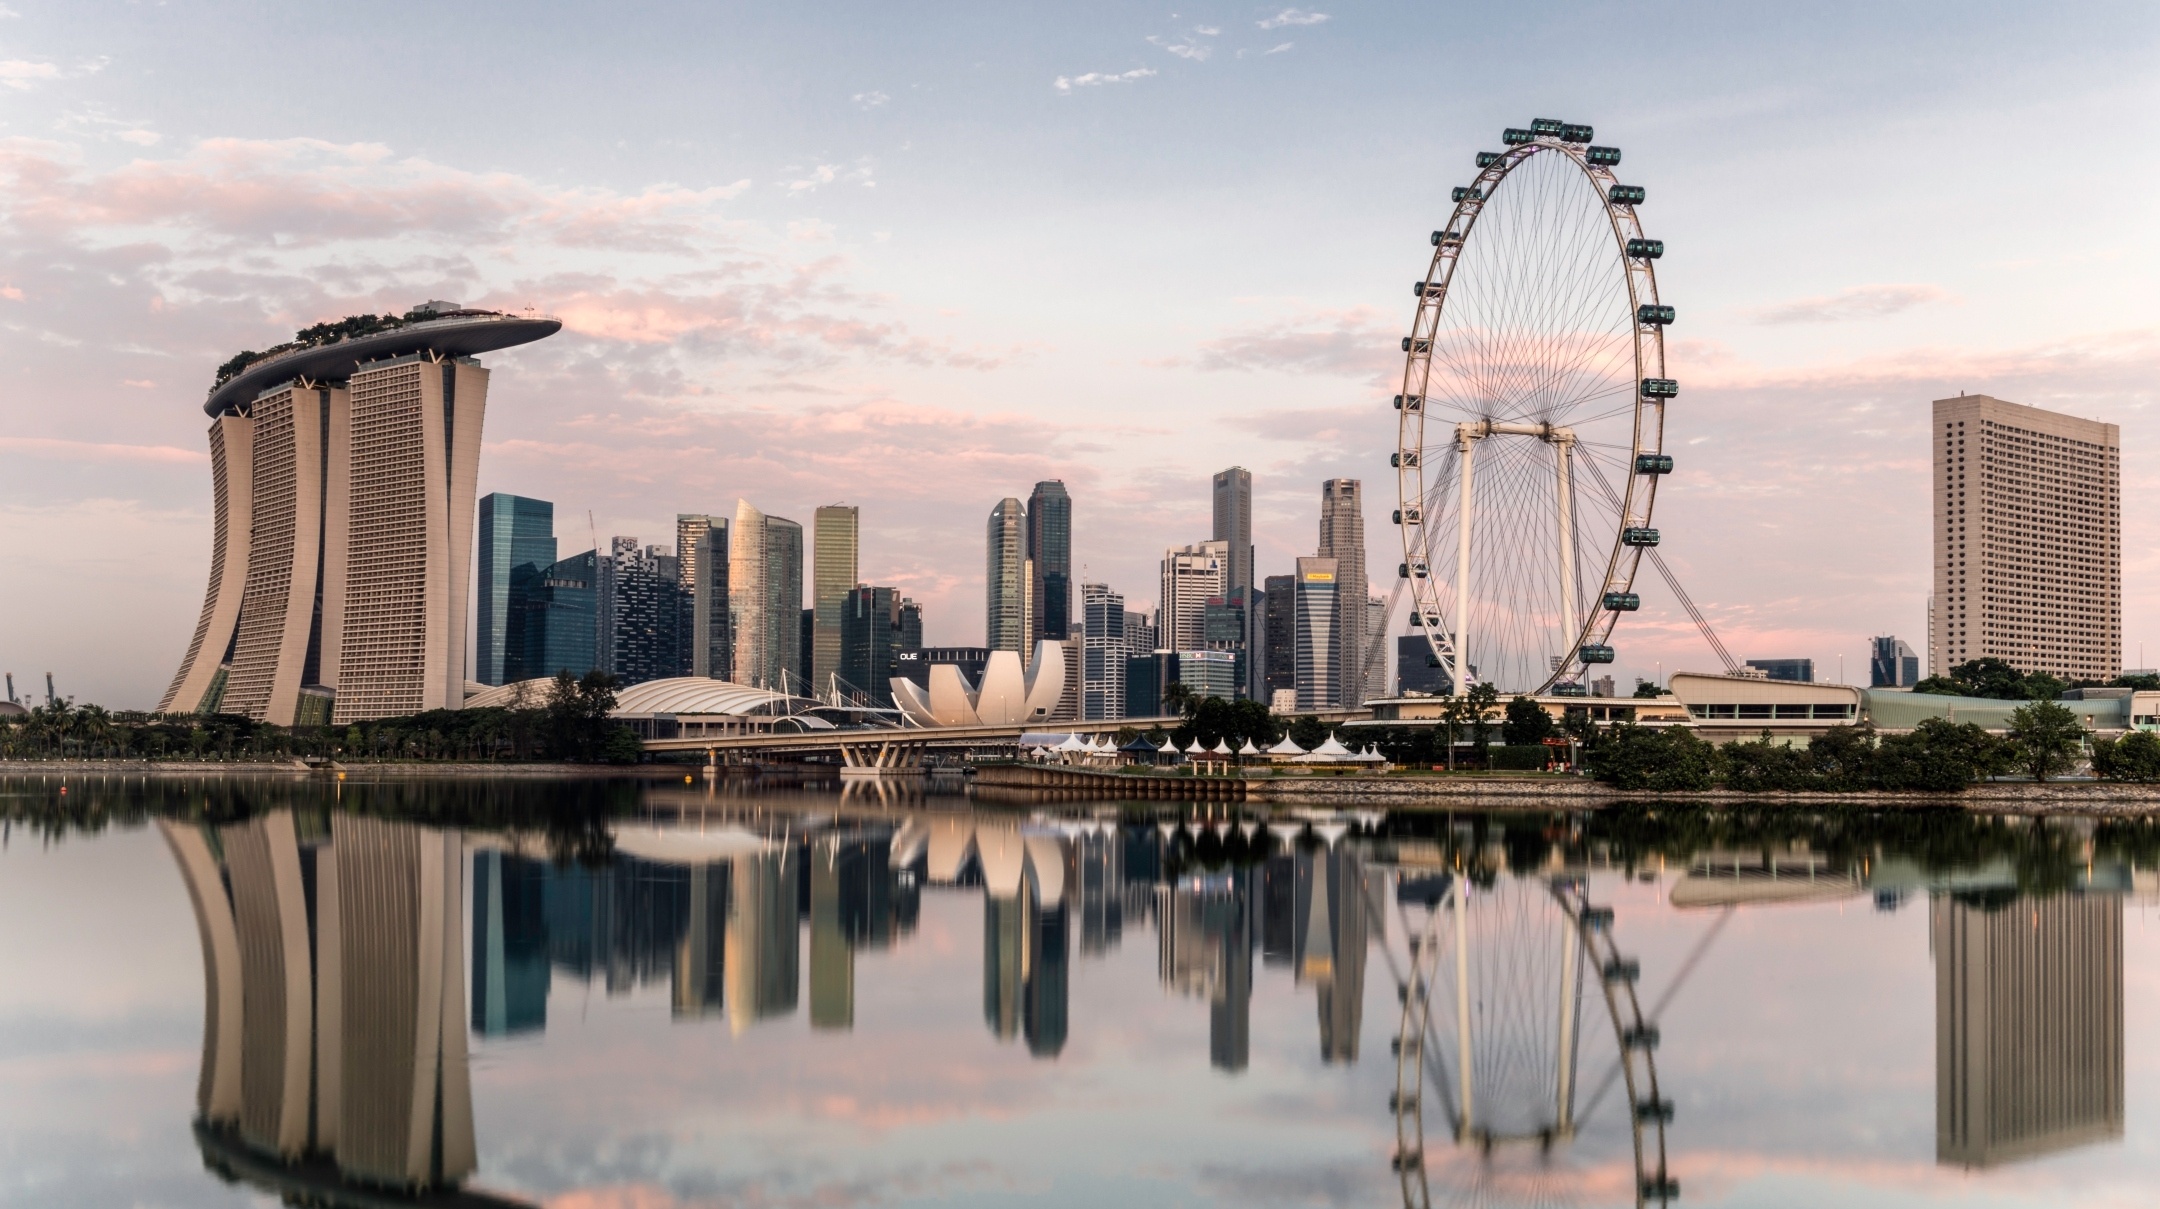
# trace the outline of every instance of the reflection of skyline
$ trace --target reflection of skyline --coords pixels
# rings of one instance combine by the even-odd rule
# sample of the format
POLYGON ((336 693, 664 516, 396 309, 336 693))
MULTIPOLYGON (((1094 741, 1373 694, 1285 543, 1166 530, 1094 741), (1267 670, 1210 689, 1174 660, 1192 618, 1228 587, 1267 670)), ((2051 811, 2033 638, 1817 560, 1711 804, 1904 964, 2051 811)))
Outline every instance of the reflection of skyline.
POLYGON ((1164 986, 1186 996, 1210 1001, 1210 1062, 1216 1069, 1241 1072, 1249 1063, 1253 944, 1251 884, 1254 872, 1247 867, 1212 876, 1190 876, 1157 889, 1159 974, 1164 986))
POLYGON ((474 1028, 488 1036, 543 1025, 551 969, 621 996, 666 979, 676 1019, 725 1018, 735 1033, 798 1010, 804 977, 803 936, 807 922, 810 1012, 815 1028, 852 1028, 854 1005, 853 963, 856 950, 884 948, 913 930, 920 908, 916 869, 894 865, 895 832, 889 827, 872 828, 767 840, 736 829, 704 836, 696 832, 640 832, 605 865, 563 865, 486 847, 474 852, 474 1028))
POLYGON ((1323 851, 1299 850, 1295 856, 1293 902, 1295 917, 1291 966, 1298 982, 1315 986, 1323 1057, 1328 1063, 1357 1061, 1362 1018, 1368 914, 1363 859, 1347 848, 1331 847, 1323 851))
POLYGON ((2122 1137, 2124 1126, 2122 899, 2114 894, 2065 893, 2043 898, 1980 894, 1941 894, 1930 897, 1930 938, 1935 961, 1938 1161, 1976 1168, 2011 1162, 2122 1137))
POLYGON ((204 1047, 197 1094, 198 1132, 206 1160, 297 1195, 299 1188, 335 1204, 340 1183, 410 1191, 457 1186, 476 1164, 464 1018, 462 929, 463 853, 459 834, 377 819, 277 812, 221 827, 158 824, 188 886, 206 967, 204 1047))

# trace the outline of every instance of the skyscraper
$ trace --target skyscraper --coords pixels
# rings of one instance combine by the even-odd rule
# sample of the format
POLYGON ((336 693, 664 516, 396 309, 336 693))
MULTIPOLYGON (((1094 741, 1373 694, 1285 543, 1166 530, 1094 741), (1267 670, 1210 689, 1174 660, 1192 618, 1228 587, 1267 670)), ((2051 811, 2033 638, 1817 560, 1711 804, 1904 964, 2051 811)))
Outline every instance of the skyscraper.
POLYGON ((1158 627, 1152 614, 1141 611, 1128 611, 1125 616, 1124 631, 1129 655, 1134 656, 1149 654, 1162 647, 1158 627))
POLYGON ((1330 479, 1323 484, 1318 557, 1335 560, 1337 591, 1340 601, 1332 664, 1337 676, 1332 703, 1345 709, 1360 706, 1366 697, 1364 678, 1368 632, 1367 609, 1359 606, 1370 596, 1365 563, 1365 530, 1362 514, 1360 481, 1353 479, 1330 479))
POLYGON ((1933 401, 1932 437, 1934 476, 1933 542, 1934 570, 1929 646, 1930 675, 1943 675, 1960 663, 1987 657, 2001 658, 2022 672, 2044 672, 2069 680, 2109 680, 2121 670, 2120 438, 2118 426, 1974 395, 1933 401))
POLYGON ((1104 584, 1083 584, 1081 588, 1083 617, 1082 688, 1082 719, 1087 720, 1110 720, 1124 717, 1126 644, 1124 598, 1104 584))
POLYGON ((1228 550, 1223 596, 1240 607, 1247 629, 1240 639, 1240 649, 1246 653, 1247 695, 1259 696, 1261 673, 1255 654, 1260 642, 1261 619, 1257 613, 1256 584, 1252 530, 1252 473, 1241 467, 1231 467, 1212 476, 1212 540, 1227 542, 1228 550))
POLYGON ((1020 500, 1009 496, 993 508, 988 520, 986 546, 986 617, 985 646, 992 651, 1007 650, 1021 653, 1025 659, 1030 653, 1025 640, 1029 620, 1027 616, 1028 572, 1026 518, 1020 500))
POLYGON ((858 585, 843 595, 841 611, 841 652, 837 673, 847 689, 866 693, 873 705, 891 707, 892 703, 891 680, 896 674, 895 661, 900 635, 899 603, 895 589, 858 585))
POLYGON ((1263 643, 1264 670, 1261 700, 1271 700, 1274 692, 1296 688, 1296 575, 1266 577, 1263 601, 1263 643))
POLYGON ((1033 563, 1030 577, 1032 636, 1039 639, 1062 640, 1069 636, 1071 600, 1071 500, 1062 481, 1050 480, 1036 483, 1026 506, 1027 530, 1026 557, 1033 563))
POLYGON ((512 635, 518 610, 513 601, 513 581, 517 567, 545 570, 557 560, 557 545, 553 532, 553 503, 504 493, 492 493, 479 500, 475 680, 486 685, 506 684, 506 670, 515 644, 512 635))
POLYGON ((1157 642, 1161 647, 1174 650, 1201 650, 1207 648, 1206 610, 1208 599, 1223 597, 1228 567, 1229 542, 1208 541, 1166 551, 1161 564, 1161 619, 1157 642))
POLYGON ((801 676, 803 550, 801 525, 790 520, 766 515, 746 501, 739 501, 729 536, 729 606, 736 683, 780 690, 801 676))
POLYGON ((896 651, 920 652, 923 648, 922 609, 920 604, 911 598, 902 597, 897 606, 897 619, 896 651))
POLYGON ((489 377, 473 355, 544 338, 561 324, 429 303, 397 321, 368 320, 376 330, 332 340, 310 329, 291 345, 252 360, 216 383, 207 402, 216 520, 215 565, 190 648, 158 708, 163 712, 199 712, 206 705, 285 726, 309 719, 348 721, 462 706, 468 654, 466 620, 481 432, 489 377))
POLYGON ((506 683, 552 677, 565 670, 578 677, 612 664, 612 603, 604 611, 601 607, 601 590, 613 591, 612 561, 609 574, 602 575, 601 559, 596 551, 585 551, 528 574, 521 568, 511 629, 516 640, 506 662, 506 683), (609 620, 609 629, 602 630, 603 613, 609 620))
POLYGON ((1240 467, 1233 467, 1213 475, 1213 517, 1212 540, 1228 543, 1225 593, 1248 597, 1254 584, 1252 522, 1252 478, 1250 472, 1240 467))
POLYGON ((766 608, 772 620, 766 631, 772 645, 768 654, 768 678, 764 683, 781 691, 802 691, 801 674, 805 659, 803 588, 804 574, 804 533, 799 523, 782 517, 768 516, 765 521, 765 578, 766 608))
POLYGON ((619 537, 612 539, 611 574, 605 577, 611 600, 609 641, 612 649, 607 668, 625 686, 677 675, 682 661, 684 615, 679 568, 675 556, 662 546, 640 547, 635 537, 619 537))
POLYGON ((677 556, 681 590, 689 607, 687 675, 727 680, 732 671, 729 636, 731 619, 728 608, 730 558, 727 517, 702 514, 680 514, 677 519, 677 556))
POLYGON ((813 684, 821 692, 841 666, 841 609, 848 594, 859 582, 859 507, 835 504, 817 508, 814 515, 813 584, 814 631, 811 663, 813 684))
POLYGON ((1296 702, 1301 712, 1334 708, 1341 699, 1338 677, 1341 621, 1339 569, 1335 558, 1298 558, 1296 564, 1294 637, 1296 702))
POLYGON ((1911 687, 1919 681, 1918 658, 1907 643, 1893 636, 1871 638, 1870 687, 1911 687))

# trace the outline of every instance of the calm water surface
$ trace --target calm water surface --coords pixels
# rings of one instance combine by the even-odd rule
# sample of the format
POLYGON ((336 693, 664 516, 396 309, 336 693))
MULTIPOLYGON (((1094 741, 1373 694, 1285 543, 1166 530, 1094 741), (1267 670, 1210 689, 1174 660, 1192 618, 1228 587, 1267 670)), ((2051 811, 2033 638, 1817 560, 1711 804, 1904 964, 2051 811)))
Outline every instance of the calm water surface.
POLYGON ((2021 823, 1951 815, 1403 814, 1229 816, 1114 804, 1034 806, 784 788, 465 782, 423 785, 0 779, 0 1205, 387 1205, 431 1185, 428 1203, 584 1207, 939 1205, 1638 1205, 1823 1205, 2148 1205, 2160 1201, 2160 936, 2152 926, 2160 829, 2143 823, 2021 823))

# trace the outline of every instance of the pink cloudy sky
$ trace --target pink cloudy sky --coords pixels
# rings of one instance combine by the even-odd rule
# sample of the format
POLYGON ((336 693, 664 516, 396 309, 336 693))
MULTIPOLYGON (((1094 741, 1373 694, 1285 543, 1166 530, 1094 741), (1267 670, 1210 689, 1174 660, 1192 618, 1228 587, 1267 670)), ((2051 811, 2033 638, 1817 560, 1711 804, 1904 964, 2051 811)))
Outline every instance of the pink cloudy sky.
MULTIPOLYGON (((497 357, 481 487, 553 499, 565 552, 618 533, 665 541, 675 512, 727 510, 737 497, 796 519, 839 499, 864 507, 863 576, 923 599, 933 641, 980 642, 983 519, 998 499, 1060 476, 1075 495, 1076 561, 1145 604, 1163 547, 1208 536, 1208 475, 1233 463, 1255 472, 1261 573, 1281 573, 1314 541, 1320 480, 1355 475, 1385 495, 1398 340, 1448 192, 1502 128, 1540 114, 1592 122, 1649 189, 1664 295, 1678 306, 1670 444, 1682 466, 1659 501, 1668 557, 1739 656, 1809 656, 1862 678, 1867 637, 1893 631, 1922 646, 1927 579, 1927 401, 1967 389, 2120 423, 2124 439, 2126 662, 2160 662, 2154 523, 2135 506, 2160 485, 2151 407, 2159 355, 2153 160, 2134 124, 2156 107, 2151 6, 1829 5, 1798 15, 1711 5, 1052 7, 731 6, 470 4, 397 16, 374 6, 6 4, 0 12, 0 668, 118 707, 154 704, 190 634, 208 562, 211 505, 200 400, 218 361, 322 319, 439 298, 561 315, 562 336, 497 357)), ((1711 661, 1659 584, 1618 640, 1621 678, 1711 661)), ((1376 496, 1371 565, 1399 561, 1376 496)))

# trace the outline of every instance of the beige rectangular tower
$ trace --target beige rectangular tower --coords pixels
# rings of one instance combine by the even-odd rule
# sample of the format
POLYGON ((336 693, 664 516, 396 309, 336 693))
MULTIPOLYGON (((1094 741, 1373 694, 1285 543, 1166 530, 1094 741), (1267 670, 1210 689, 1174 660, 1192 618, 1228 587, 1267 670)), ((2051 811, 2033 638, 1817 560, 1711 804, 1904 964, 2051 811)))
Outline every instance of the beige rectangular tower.
POLYGON ((158 707, 160 712, 219 713, 228 676, 228 650, 234 640, 248 573, 252 529, 253 421, 245 414, 227 413, 213 419, 208 435, 212 466, 214 518, 212 564, 204 604, 188 652, 158 707))
POLYGON ((1338 621, 1335 639, 1337 646, 1332 658, 1337 677, 1335 706, 1356 709, 1366 698, 1365 670, 1368 641, 1368 610, 1362 606, 1369 593, 1365 559, 1365 529, 1362 514, 1362 486, 1358 479, 1333 479, 1324 481, 1317 557, 1337 560, 1338 621))
POLYGON ((814 609, 812 665, 814 692, 824 693, 830 689, 830 680, 841 668, 841 616, 848 592, 859 583, 859 507, 838 504, 818 507, 814 515, 813 583, 814 609))
POLYGON ((351 486, 342 645, 334 720, 342 722, 463 706, 465 618, 480 441, 489 375, 476 362, 415 354, 363 365, 351 376, 351 486))
POLYGON ((2069 680, 2106 680, 2121 670, 2120 440, 2118 426, 1974 395, 1934 400, 1931 433, 1933 448, 1933 590, 1929 642, 1929 674, 1942 675, 1959 664, 1985 657, 2000 658, 2023 672, 2044 672, 2069 680))

